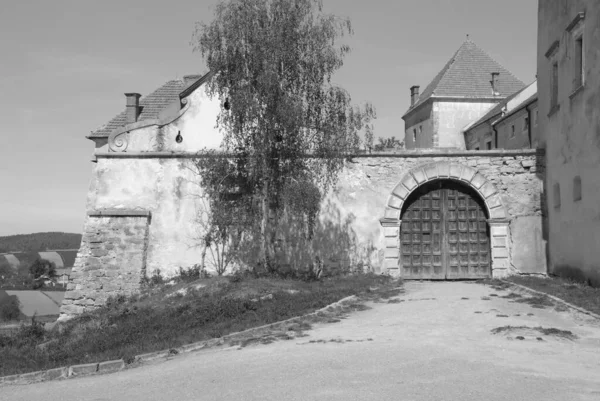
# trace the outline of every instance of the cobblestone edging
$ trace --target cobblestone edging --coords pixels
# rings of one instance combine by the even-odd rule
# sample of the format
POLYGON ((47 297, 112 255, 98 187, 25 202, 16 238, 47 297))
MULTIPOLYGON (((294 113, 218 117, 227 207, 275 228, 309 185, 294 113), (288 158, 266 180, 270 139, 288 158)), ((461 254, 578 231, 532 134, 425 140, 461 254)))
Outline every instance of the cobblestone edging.
MULTIPOLYGON (((309 317, 329 312, 332 312, 355 299, 357 295, 353 295, 342 299, 318 310, 304 315, 265 325, 226 335, 220 338, 211 339, 185 345, 175 348, 148 353, 135 356, 131 365, 138 365, 147 362, 155 361, 168 358, 181 353, 186 353, 223 345, 228 341, 250 334, 259 334, 263 331, 282 328, 291 323, 299 322, 309 317)), ((48 370, 0 377, 0 387, 12 384, 28 384, 45 381, 71 378, 91 375, 101 373, 117 372, 126 368, 127 364, 123 359, 56 368, 48 370)))
POLYGON ((531 293, 548 297, 553 300, 562 304, 572 309, 600 320, 600 315, 569 303, 559 298, 549 294, 539 291, 530 288, 525 286, 508 281, 504 280, 499 280, 512 286, 519 288, 531 293))

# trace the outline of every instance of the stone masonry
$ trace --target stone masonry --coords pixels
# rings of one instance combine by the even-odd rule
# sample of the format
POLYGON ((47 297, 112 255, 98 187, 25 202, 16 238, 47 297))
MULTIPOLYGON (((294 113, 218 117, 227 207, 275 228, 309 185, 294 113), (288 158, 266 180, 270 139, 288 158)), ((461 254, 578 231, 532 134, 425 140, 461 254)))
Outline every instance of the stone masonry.
POLYGON ((139 290, 141 281, 145 276, 145 260, 150 216, 149 212, 129 211, 104 211, 89 213, 81 244, 60 311, 59 321, 105 304, 108 297, 121 294, 129 295, 139 290))
MULTIPOLYGON (((492 261, 491 275, 495 277, 521 273, 546 274, 544 182, 545 158, 543 151, 525 150, 462 151, 437 149, 433 150, 405 151, 394 154, 358 155, 349 159, 339 177, 337 185, 326 197, 327 207, 322 208, 320 218, 328 228, 326 250, 345 245, 335 236, 348 220, 362 262, 375 272, 401 275, 402 264, 399 234, 401 230, 403 201, 420 185, 431 180, 456 180, 476 190, 484 201, 489 224, 492 261)), ((188 246, 189 236, 198 213, 192 204, 194 186, 185 184, 187 170, 180 168, 184 160, 200 157, 198 153, 148 152, 96 153, 98 163, 88 199, 88 214, 81 246, 61 309, 61 321, 104 304, 109 296, 134 293, 150 271, 159 268, 166 277, 175 275, 179 266, 188 266, 201 260, 201 248, 188 246)))

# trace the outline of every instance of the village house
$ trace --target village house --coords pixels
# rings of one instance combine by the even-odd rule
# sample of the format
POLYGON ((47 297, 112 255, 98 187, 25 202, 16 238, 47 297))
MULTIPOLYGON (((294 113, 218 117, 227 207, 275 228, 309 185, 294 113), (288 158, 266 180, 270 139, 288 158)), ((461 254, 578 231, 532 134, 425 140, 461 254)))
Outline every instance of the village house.
POLYGON ((600 2, 596 0, 540 0, 538 18, 538 51, 537 58, 539 89, 539 130, 546 140, 547 173, 546 177, 549 230, 549 272, 585 280, 596 285, 600 285, 600 74, 600 2))
POLYGON ((497 62, 468 38, 421 94, 419 91, 420 87, 416 85, 410 88, 411 96, 411 105, 403 116, 405 123, 405 139, 406 149, 442 148, 466 149, 463 128, 484 115, 494 106, 509 96, 524 88, 525 84, 497 62))
POLYGON ((537 96, 537 80, 523 89, 506 98, 491 109, 482 117, 463 128, 466 148, 470 150, 487 150, 500 148, 509 149, 536 148, 545 146, 539 135, 537 96))

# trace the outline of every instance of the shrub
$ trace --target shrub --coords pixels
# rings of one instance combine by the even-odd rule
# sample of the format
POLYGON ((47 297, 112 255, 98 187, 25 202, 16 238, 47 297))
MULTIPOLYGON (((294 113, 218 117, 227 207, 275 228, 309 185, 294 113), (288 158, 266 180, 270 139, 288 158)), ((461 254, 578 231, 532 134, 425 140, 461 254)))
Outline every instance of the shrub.
POLYGON ((15 294, 7 297, 2 300, 0 307, 0 318, 4 321, 17 320, 20 316, 20 304, 18 299, 15 294))

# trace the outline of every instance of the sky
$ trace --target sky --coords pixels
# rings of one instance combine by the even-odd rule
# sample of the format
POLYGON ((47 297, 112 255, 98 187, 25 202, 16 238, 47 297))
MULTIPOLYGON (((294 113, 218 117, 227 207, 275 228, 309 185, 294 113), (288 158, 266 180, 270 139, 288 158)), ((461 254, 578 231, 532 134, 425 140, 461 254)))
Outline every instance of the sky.
MULTIPOLYGON (((86 209, 86 198, 92 171, 93 142, 84 137, 125 108, 125 92, 148 94, 168 80, 205 71, 203 60, 190 44, 196 21, 211 22, 216 0, 179 0, 175 2, 147 0, 28 0, 5 2, 0 13, 0 122, 0 236, 50 231, 82 232, 86 209)), ((404 137, 403 115, 410 103, 409 86, 420 85, 423 90, 470 34, 470 39, 525 83, 533 82, 536 72, 537 0, 372 0, 368 1, 324 0, 324 11, 351 18, 355 34, 347 40, 353 50, 334 78, 335 83, 349 91, 355 104, 370 102, 376 107, 375 137, 404 137)))

